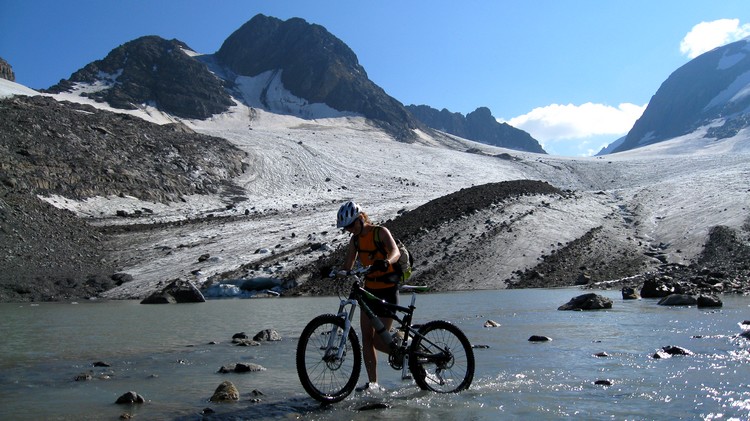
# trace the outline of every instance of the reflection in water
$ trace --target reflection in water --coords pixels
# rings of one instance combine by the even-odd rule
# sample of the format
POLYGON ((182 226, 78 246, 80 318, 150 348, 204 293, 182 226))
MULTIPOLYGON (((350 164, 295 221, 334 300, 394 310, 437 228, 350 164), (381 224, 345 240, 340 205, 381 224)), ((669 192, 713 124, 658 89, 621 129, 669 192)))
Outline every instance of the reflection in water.
POLYGON ((556 309, 582 291, 573 289, 468 292, 419 295, 415 321, 442 319, 458 324, 476 347, 477 368, 471 389, 458 395, 440 395, 421 391, 410 381, 404 381, 381 357, 380 378, 387 391, 381 395, 353 395, 332 407, 322 407, 306 395, 297 378, 294 363, 295 344, 305 324, 316 315, 336 310, 337 297, 215 300, 200 304, 146 306, 133 302, 31 304, 0 304, 4 322, 0 326, 0 406, 8 419, 114 419, 126 411, 142 419, 196 419, 201 411, 211 407, 217 418, 268 419, 300 416, 306 419, 370 419, 374 414, 383 419, 462 419, 493 420, 499 418, 553 419, 576 416, 586 419, 657 419, 661 418, 746 419, 750 416, 750 359, 747 340, 738 337, 750 303, 746 297, 725 296, 723 309, 708 311, 695 308, 658 306, 654 300, 622 301, 616 291, 601 292, 616 302, 612 310, 591 312, 563 312, 556 309), (231 343, 232 334, 244 331, 251 336, 264 329, 276 329, 284 340, 255 347, 241 347, 231 343), (241 390, 240 403, 215 405, 207 400, 223 380, 230 380, 241 390), (221 374, 219 367, 239 362, 251 362, 267 368, 261 372, 221 374), (693 350, 694 356, 651 359, 658 349, 671 344, 693 350), (146 404, 131 406, 113 405, 118 396, 132 389, 146 398, 146 404), (546 344, 527 341, 532 334, 552 337, 546 344), (498 321, 499 327, 484 328, 486 320, 498 321), (92 380, 74 381, 82 373, 90 374, 92 380), (104 361, 111 367, 93 367, 96 361, 104 361), (594 384, 599 380, 608 380, 611 386, 594 384))

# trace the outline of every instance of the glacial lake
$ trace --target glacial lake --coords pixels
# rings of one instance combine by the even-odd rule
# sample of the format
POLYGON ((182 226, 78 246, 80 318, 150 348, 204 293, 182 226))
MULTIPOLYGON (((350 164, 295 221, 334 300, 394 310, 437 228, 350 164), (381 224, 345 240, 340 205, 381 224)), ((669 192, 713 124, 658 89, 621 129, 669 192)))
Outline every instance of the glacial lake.
MULTIPOLYGON (((202 304, 142 305, 135 301, 0 304, 0 414, 7 420, 116 420, 125 412, 140 420, 261 419, 350 420, 478 420, 523 419, 650 420, 659 419, 750 420, 750 342, 739 336, 750 317, 750 297, 722 296, 723 308, 660 307, 654 299, 623 301, 619 291, 596 291, 614 300, 611 310, 583 312, 557 311, 559 306, 588 291, 569 288, 460 292, 417 295, 415 321, 448 320, 461 327, 475 346, 476 373, 470 390, 459 394, 443 395, 420 391, 412 381, 403 381, 381 353, 379 368, 380 382, 387 392, 377 395, 353 394, 342 402, 325 408, 308 396, 299 383, 294 362, 296 343, 305 324, 318 314, 335 312, 338 297, 215 299, 202 304), (284 339, 254 347, 235 346, 230 340, 235 333, 245 332, 251 336, 264 329, 275 329, 284 339), (240 402, 225 404, 208 402, 216 387, 227 379, 236 385, 241 394, 240 402), (239 362, 260 364, 266 371, 220 374, 219 367, 239 362), (652 354, 668 344, 686 348, 695 354, 655 360, 652 354), (115 405, 116 398, 129 391, 140 393, 147 402, 136 405, 115 405), (531 335, 549 336, 552 341, 542 343, 528 342, 531 335), (89 381, 74 381, 82 372, 92 375, 89 381), (487 319, 499 323, 500 327, 484 328, 487 319), (93 367, 98 360, 111 366, 93 367), (611 386, 594 384, 607 379, 611 386), (379 409, 361 410, 376 403, 379 409), (208 407, 214 414, 200 415, 208 407)), ((402 303, 409 301, 410 294, 401 294, 402 303)))

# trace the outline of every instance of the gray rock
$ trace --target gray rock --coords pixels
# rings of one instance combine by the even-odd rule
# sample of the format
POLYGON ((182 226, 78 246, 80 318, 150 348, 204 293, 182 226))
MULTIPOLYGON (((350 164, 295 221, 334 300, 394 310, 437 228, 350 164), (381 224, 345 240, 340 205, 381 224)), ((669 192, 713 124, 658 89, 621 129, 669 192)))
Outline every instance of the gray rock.
POLYGON ((133 391, 129 391, 118 398, 115 403, 118 404, 125 404, 144 403, 145 399, 137 393, 133 391))
POLYGON ((723 303, 719 297, 712 295, 700 295, 697 300, 697 305, 699 308, 708 307, 722 307, 723 303))
POLYGON ((266 329, 257 333, 253 338, 253 340, 258 341, 281 341, 282 339, 279 333, 272 329, 266 329))
POLYGON ((239 401, 239 391, 233 383, 229 381, 224 381, 219 385, 210 399, 211 402, 222 402, 239 401))
POLYGON ((564 305, 559 307, 558 310, 595 310, 612 308, 613 301, 606 297, 593 293, 589 293, 575 297, 564 305))
POLYGON ((694 296, 685 294, 671 294, 661 299, 658 303, 659 305, 668 306, 687 306, 696 305, 698 301, 694 296))

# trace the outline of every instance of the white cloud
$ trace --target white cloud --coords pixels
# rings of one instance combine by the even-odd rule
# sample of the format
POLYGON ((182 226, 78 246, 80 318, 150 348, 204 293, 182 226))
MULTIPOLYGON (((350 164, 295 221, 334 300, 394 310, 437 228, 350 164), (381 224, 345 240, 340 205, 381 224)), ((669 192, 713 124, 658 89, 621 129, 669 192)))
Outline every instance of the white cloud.
POLYGON ((744 24, 740 25, 739 19, 720 19, 709 22, 702 22, 694 26, 688 34, 683 39, 680 44, 680 49, 681 53, 692 59, 699 55, 718 47, 744 38, 750 36, 750 24, 744 24))
POLYGON ((590 103, 579 105, 570 104, 566 105, 554 104, 537 108, 526 114, 507 120, 508 124, 528 132, 536 139, 542 142, 558 141, 569 139, 579 139, 599 135, 621 135, 627 133, 645 109, 646 105, 641 106, 629 103, 624 103, 615 108, 609 105, 590 103))

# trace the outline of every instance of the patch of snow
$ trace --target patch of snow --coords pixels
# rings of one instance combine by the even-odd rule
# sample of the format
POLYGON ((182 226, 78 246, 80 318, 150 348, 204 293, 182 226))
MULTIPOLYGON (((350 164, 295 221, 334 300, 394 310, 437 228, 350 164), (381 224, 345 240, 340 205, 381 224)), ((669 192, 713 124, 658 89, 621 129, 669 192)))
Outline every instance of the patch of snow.
POLYGON ((717 70, 725 70, 730 68, 737 64, 744 59, 748 55, 743 51, 739 51, 741 52, 727 55, 728 51, 724 53, 724 54, 719 61, 717 66, 717 70))
POLYGON ((40 95, 40 92, 37 91, 15 82, 10 81, 6 79, 0 78, 0 98, 6 98, 18 95, 29 96, 33 96, 40 95))
POLYGON ((750 95, 750 71, 747 71, 736 78, 732 83, 709 102, 704 108, 705 111, 717 106, 721 106, 727 103, 741 100, 750 95))
POLYGON ((310 103, 306 100, 295 96, 284 87, 281 81, 282 70, 270 70, 253 77, 245 76, 237 76, 235 82, 240 97, 248 106, 266 109, 274 113, 292 115, 308 119, 333 118, 346 116, 353 114, 336 110, 323 103, 310 103))

